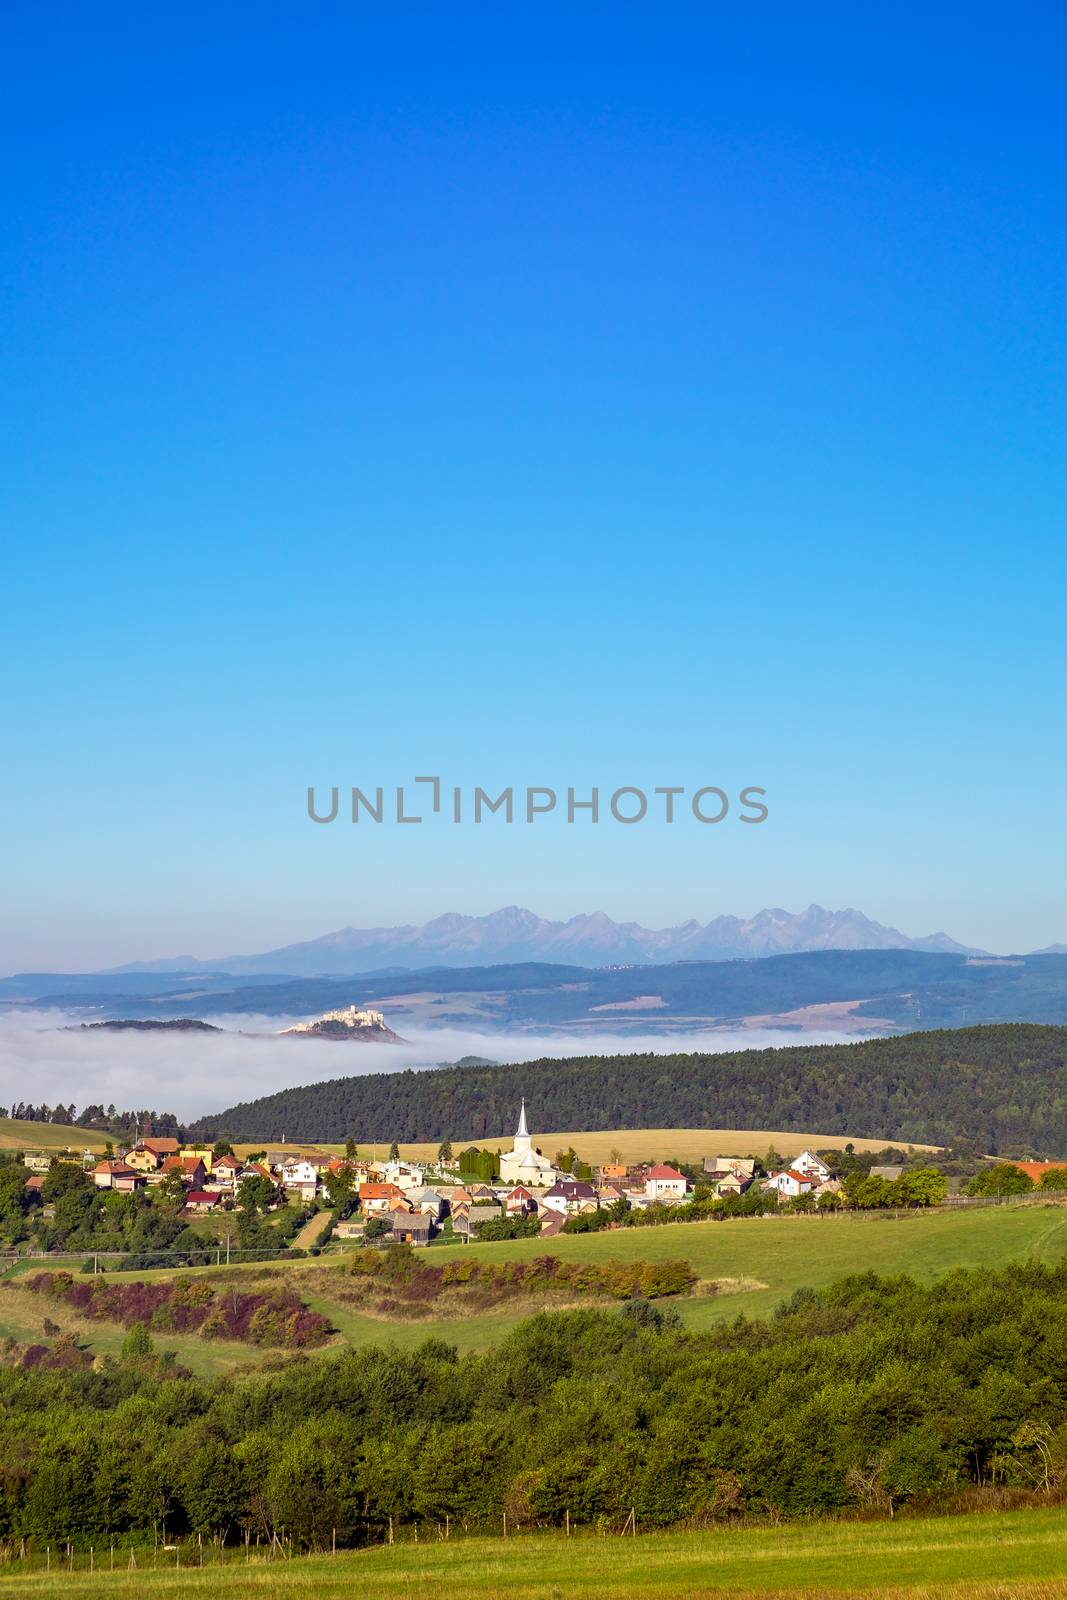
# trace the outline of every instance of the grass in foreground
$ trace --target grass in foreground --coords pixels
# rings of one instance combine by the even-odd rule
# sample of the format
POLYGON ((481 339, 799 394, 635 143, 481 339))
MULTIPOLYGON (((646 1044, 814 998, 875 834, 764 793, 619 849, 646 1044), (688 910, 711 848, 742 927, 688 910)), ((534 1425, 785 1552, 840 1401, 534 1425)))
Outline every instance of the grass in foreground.
POLYGON ((25 1595, 70 1600, 110 1593, 126 1600, 149 1596, 187 1600, 271 1600, 275 1597, 314 1596, 316 1600, 347 1600, 352 1594, 371 1593, 388 1600, 482 1600, 514 1594, 530 1600, 610 1596, 614 1600, 704 1600, 721 1595, 737 1600, 809 1600, 868 1595, 884 1600, 1012 1596, 1016 1600, 1046 1600, 1067 1595, 1067 1510, 1058 1508, 869 1523, 820 1523, 636 1537, 535 1535, 512 1538, 439 1541, 433 1528, 424 1525, 420 1544, 406 1542, 352 1553, 246 1565, 241 1558, 223 1566, 176 1570, 173 1555, 156 1554, 168 1566, 130 1572, 121 1565, 90 1574, 83 1554, 75 1572, 28 1573, 25 1568, 0 1576, 0 1597, 25 1595))

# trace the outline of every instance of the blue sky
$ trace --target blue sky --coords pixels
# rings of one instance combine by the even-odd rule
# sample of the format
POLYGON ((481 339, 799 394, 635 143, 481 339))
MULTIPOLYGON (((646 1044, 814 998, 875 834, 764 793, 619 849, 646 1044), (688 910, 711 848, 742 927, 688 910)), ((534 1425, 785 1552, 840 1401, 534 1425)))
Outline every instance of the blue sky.
POLYGON ((387 924, 517 902, 554 917, 599 909, 652 924, 817 901, 1005 950, 1064 940, 1064 202, 1063 10, 1050 5, 901 7, 877 17, 851 6, 682 7, 251 5, 5 7, 3 25, 4 388, 0 435, 5 870, 0 969, 86 967, 157 955, 262 949, 344 924, 387 924), (391 785, 433 771, 460 785, 764 785, 772 812, 765 826, 315 828, 303 814, 306 785, 391 785))

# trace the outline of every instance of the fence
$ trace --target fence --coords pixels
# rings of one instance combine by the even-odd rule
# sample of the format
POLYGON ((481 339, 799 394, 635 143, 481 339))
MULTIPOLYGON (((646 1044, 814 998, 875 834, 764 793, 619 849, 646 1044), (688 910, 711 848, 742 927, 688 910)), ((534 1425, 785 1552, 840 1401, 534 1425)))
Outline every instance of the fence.
POLYGON ((0 1569, 61 1578, 65 1575, 150 1573, 169 1569, 190 1571, 202 1568, 268 1564, 307 1555, 335 1557, 374 1547, 415 1546, 455 1541, 554 1536, 561 1538, 584 1537, 635 1538, 639 1531, 636 1508, 632 1506, 623 1520, 602 1518, 594 1524, 582 1525, 566 1511, 562 1525, 516 1527, 503 1512, 499 1523, 491 1527, 457 1522, 447 1515, 442 1519, 396 1523, 392 1517, 378 1531, 379 1537, 348 1545, 338 1542, 338 1529, 332 1529, 328 1538, 298 1547, 283 1528, 253 1537, 247 1530, 237 1543, 226 1543, 218 1537, 195 1534, 168 1538, 165 1533, 150 1544, 119 1540, 79 1547, 69 1543, 47 1543, 26 1539, 0 1541, 0 1569))

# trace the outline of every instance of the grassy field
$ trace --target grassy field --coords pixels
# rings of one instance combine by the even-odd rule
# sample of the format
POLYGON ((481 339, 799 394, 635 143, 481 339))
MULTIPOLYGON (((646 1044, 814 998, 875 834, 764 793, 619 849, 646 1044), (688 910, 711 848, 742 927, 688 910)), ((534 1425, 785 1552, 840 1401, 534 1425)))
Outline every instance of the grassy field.
MULTIPOLYGON (((676 1158, 686 1162, 698 1162, 706 1155, 763 1155, 772 1144, 784 1157, 793 1156, 805 1149, 842 1148, 850 1142, 857 1150, 876 1152, 887 1146, 885 1139, 865 1139, 816 1133, 761 1130, 672 1128, 664 1129, 615 1130, 602 1132, 569 1131, 534 1134, 538 1147, 549 1156, 572 1147, 593 1166, 608 1162, 617 1151, 622 1162, 676 1158)), ((438 1141, 400 1144, 401 1157, 415 1161, 432 1161, 436 1156, 438 1141)), ((385 1159, 387 1144, 375 1145, 360 1144, 360 1155, 385 1159)), ((509 1138, 485 1138, 478 1141, 483 1147, 498 1150, 509 1149, 513 1141, 509 1138)), ((298 1148, 339 1153, 345 1148, 340 1144, 320 1144, 298 1148)), ((234 1147, 240 1156, 264 1147, 262 1141, 258 1144, 238 1144, 234 1147)), ((904 1148, 933 1151, 937 1146, 916 1145, 904 1148)), ((456 1139, 452 1141, 457 1149, 470 1141, 456 1139)))
MULTIPOLYGON (((0 1577, 0 1600, 32 1594, 46 1600, 87 1600, 107 1593, 119 1600, 273 1600, 292 1596, 339 1600, 367 1592, 388 1600, 488 1600, 518 1594, 525 1600, 608 1597, 612 1600, 700 1600, 729 1595, 734 1600, 841 1600, 848 1595, 906 1600, 1046 1600, 1067 1596, 1067 1512, 1059 1508, 870 1523, 812 1523, 748 1529, 622 1537, 535 1535, 512 1538, 441 1541, 425 1526, 418 1546, 405 1529, 403 1542, 358 1552, 266 1563, 208 1565, 202 1570, 174 1567, 183 1555, 156 1553, 164 1567, 124 1571, 121 1553, 112 1572, 102 1550, 93 1576, 83 1553, 74 1572, 29 1573, 18 1567, 0 1577)), ((185 1561, 196 1561, 196 1550, 186 1548, 185 1561)))
MULTIPOLYGON (((54 1337, 45 1333, 43 1325, 46 1316, 64 1332, 75 1332, 80 1343, 96 1355, 118 1356, 127 1330, 117 1323, 82 1318, 65 1306, 51 1304, 47 1298, 19 1285, 17 1279, 0 1283, 0 1339, 11 1338, 22 1344, 30 1343, 51 1344, 54 1337)), ((268 1354, 235 1341, 202 1339, 196 1334, 168 1333, 158 1339, 158 1349, 175 1352, 178 1362, 200 1376, 208 1377, 231 1372, 262 1359, 268 1354)))
MULTIPOLYGON (((799 1286, 819 1286, 845 1274, 871 1269, 886 1274, 906 1272, 925 1282, 956 1267, 993 1267, 1024 1258, 1058 1262, 1067 1250, 1067 1205, 1052 1202, 892 1217, 872 1213, 811 1217, 800 1216, 672 1225, 606 1233, 446 1248, 490 1260, 528 1259, 549 1252, 574 1260, 685 1258, 706 1284, 714 1283, 718 1290, 675 1301, 685 1325, 697 1329, 739 1314, 764 1317, 799 1286)), ((478 1315, 392 1320, 364 1313, 338 1296, 349 1288, 346 1256, 323 1256, 316 1260, 231 1267, 230 1272, 264 1281, 280 1272, 312 1307, 332 1319, 341 1341, 354 1345, 388 1341, 411 1348, 433 1334, 467 1351, 488 1348, 539 1307, 537 1299, 527 1298, 478 1315)), ((17 1287, 20 1274, 41 1269, 42 1263, 24 1263, 7 1274, 11 1287, 0 1287, 0 1332, 21 1340, 40 1340, 43 1309, 36 1295, 17 1287)), ((199 1372, 232 1370, 264 1358, 266 1352, 190 1336, 181 1341, 163 1334, 158 1346, 177 1349, 180 1361, 199 1372)), ((118 1347, 123 1334, 110 1325, 95 1322, 76 1329, 96 1352, 118 1347)), ((446 1247, 429 1251, 427 1260, 441 1260, 446 1247)), ((136 1274, 147 1279, 173 1276, 168 1272, 136 1274)), ((62 1308, 50 1315, 66 1329, 62 1308)))
POLYGON ((2 1117, 0 1121, 0 1148, 35 1151, 65 1150, 69 1146, 79 1154, 86 1149, 103 1152, 108 1136, 90 1130, 57 1124, 18 1120, 2 1117))

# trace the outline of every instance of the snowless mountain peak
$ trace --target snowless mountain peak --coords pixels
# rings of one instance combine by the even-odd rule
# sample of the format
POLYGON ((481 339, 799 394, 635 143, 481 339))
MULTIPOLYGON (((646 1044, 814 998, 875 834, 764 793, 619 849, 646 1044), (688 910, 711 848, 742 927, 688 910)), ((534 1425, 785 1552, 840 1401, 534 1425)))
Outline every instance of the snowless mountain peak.
MULTIPOLYGON (((208 969, 241 975, 263 973, 300 976, 345 975, 394 967, 474 966, 529 962, 592 966, 740 959, 825 950, 904 949, 945 953, 985 954, 961 945, 941 931, 916 938, 875 921, 854 908, 832 911, 813 903, 797 914, 778 907, 766 908, 745 919, 723 914, 703 924, 693 918, 667 929, 648 929, 635 922, 617 923, 603 910, 578 914, 565 921, 546 920, 524 907, 510 905, 482 917, 447 912, 423 924, 362 929, 349 925, 312 940, 258 954, 187 963, 182 970, 208 969)), ((137 964, 120 970, 175 971, 174 961, 137 964)))

